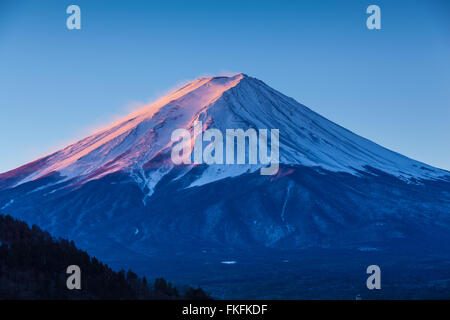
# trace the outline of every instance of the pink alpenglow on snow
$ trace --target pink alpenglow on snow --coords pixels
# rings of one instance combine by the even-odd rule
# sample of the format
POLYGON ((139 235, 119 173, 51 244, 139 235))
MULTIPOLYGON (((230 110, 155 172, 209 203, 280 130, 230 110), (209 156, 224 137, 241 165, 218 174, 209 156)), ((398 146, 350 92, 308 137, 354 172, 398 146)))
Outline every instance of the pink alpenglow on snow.
MULTIPOLYGON (((66 180, 74 179, 79 184, 119 171, 125 172, 151 192, 161 179, 178 166, 170 159, 174 144, 171 133, 180 128, 191 134, 189 155, 193 153, 195 124, 201 123, 201 134, 212 128, 226 134, 227 130, 258 131, 276 129, 279 133, 279 164, 319 167, 333 172, 346 172, 356 176, 371 167, 405 180, 416 179, 440 179, 450 172, 426 165, 380 146, 324 118, 310 109, 270 87, 261 81, 243 74, 227 77, 201 78, 190 83, 90 136, 27 165, 0 175, 0 182, 10 178, 10 186, 38 179, 56 172, 66 180)), ((244 157, 237 157, 233 165, 227 163, 225 154, 225 164, 212 162, 189 187, 202 185, 223 179, 270 168, 267 161, 252 161, 253 155, 246 148, 244 157)), ((194 163, 183 163, 185 170, 190 170, 198 164, 194 163)), ((278 164, 274 173, 278 171, 278 164)))

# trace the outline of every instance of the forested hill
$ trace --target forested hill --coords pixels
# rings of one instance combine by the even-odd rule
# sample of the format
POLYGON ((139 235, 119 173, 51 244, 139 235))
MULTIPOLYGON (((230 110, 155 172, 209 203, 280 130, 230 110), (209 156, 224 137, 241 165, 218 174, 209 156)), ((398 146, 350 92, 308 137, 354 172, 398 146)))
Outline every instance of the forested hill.
POLYGON ((27 224, 11 217, 0 214, 0 299, 207 299, 208 297, 202 289, 196 289, 188 287, 179 290, 163 279, 157 279, 150 284, 145 278, 140 278, 130 270, 117 272, 83 251, 76 248, 75 243, 62 239, 55 239, 47 232, 43 231, 34 225, 30 228, 27 224), (66 272, 68 265, 78 265, 81 270, 81 290, 69 290, 66 284, 67 278, 71 275, 66 272))

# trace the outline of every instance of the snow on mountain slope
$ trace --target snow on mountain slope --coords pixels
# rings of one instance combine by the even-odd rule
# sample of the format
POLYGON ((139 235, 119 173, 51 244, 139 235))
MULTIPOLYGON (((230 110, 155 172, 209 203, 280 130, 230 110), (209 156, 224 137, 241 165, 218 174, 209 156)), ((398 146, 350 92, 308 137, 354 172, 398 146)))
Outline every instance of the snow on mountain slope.
MULTIPOLYGON (((204 129, 215 128, 222 130, 242 128, 269 129, 280 129, 280 162, 286 164, 296 164, 317 167, 332 171, 342 171, 357 175, 360 170, 366 171, 370 167, 377 169, 404 179, 438 179, 450 173, 413 160, 382 147, 345 129, 326 119, 292 99, 271 88, 261 81, 243 74, 238 74, 231 77, 215 77, 198 79, 136 112, 132 115, 103 130, 33 163, 0 175, 0 183, 7 178, 16 177, 15 185, 43 177, 53 172, 58 172, 66 179, 76 178, 78 183, 95 179, 120 170, 128 171, 139 184, 150 189, 149 195, 162 177, 174 167, 170 160, 171 133, 178 128, 192 129, 195 120, 203 121, 204 129), (158 155, 166 154, 165 161, 155 160, 158 155)), ((231 176, 239 175, 257 170, 262 165, 210 165, 192 186, 204 184, 231 176)))
POLYGON ((345 129, 328 120, 292 99, 271 88, 259 80, 245 77, 240 83, 223 94, 222 99, 218 100, 215 105, 207 109, 206 113, 213 119, 221 119, 212 125, 221 129, 243 127, 270 128, 280 128, 280 162, 286 164, 300 164, 308 166, 318 166, 331 171, 342 171, 355 174, 359 170, 364 170, 369 166, 402 178, 416 178, 433 179, 450 174, 449 172, 435 168, 411 159, 382 147, 345 129))
POLYGON ((224 91, 237 84, 243 76, 239 75, 231 78, 198 79, 180 89, 175 91, 117 123, 50 155, 45 158, 45 164, 40 165, 37 169, 28 174, 20 183, 40 178, 52 172, 57 171, 68 179, 76 177, 82 177, 99 178, 109 173, 130 167, 140 167, 156 155, 170 143, 171 132, 177 128, 186 127, 197 112, 205 106, 215 101, 224 91))

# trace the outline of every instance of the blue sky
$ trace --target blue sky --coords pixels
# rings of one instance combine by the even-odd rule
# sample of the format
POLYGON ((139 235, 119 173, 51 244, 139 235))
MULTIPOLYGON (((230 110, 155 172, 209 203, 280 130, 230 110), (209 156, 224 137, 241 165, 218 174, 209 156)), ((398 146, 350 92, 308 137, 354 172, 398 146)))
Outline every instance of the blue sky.
POLYGON ((450 1, 405 1, 387 1, 233 1, 88 1, 80 0, 40 1, 0 0, 0 151, 0 173, 11 169, 58 149, 92 132, 93 128, 108 124, 120 115, 125 115, 139 104, 150 102, 187 80, 206 75, 242 72, 260 79, 333 121, 384 146, 418 160, 450 170, 450 1), (81 7, 82 30, 66 29, 66 9, 72 3, 81 7), (381 30, 367 30, 365 10, 372 3, 381 7, 381 30))

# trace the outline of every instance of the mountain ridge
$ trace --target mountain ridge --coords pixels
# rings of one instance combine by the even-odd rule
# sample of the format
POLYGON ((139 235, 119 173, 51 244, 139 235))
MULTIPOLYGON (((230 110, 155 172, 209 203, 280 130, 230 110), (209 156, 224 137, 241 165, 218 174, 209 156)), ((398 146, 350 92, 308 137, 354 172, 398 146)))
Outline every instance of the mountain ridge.
MULTIPOLYGON (((297 164, 322 167, 328 170, 349 172, 356 174, 367 165, 403 178, 436 179, 450 175, 447 171, 430 166, 387 149, 346 129, 323 117, 306 107, 266 85, 263 81, 239 73, 230 77, 221 76, 197 79, 103 129, 62 149, 16 169, 0 174, 0 182, 13 178, 14 182, 10 186, 38 179, 54 172, 59 172, 68 179, 84 176, 83 181, 100 178, 107 174, 127 168, 141 167, 159 154, 167 151, 171 144, 167 137, 171 134, 163 127, 168 126, 170 131, 180 127, 192 130, 194 120, 205 120, 205 129, 212 127, 221 129, 236 128, 240 125, 243 129, 279 127, 281 131, 281 155, 280 162, 287 164, 297 164)), ((247 166, 229 174, 233 176, 257 170, 260 166, 247 166)), ((214 165, 210 171, 218 172, 214 165)))

